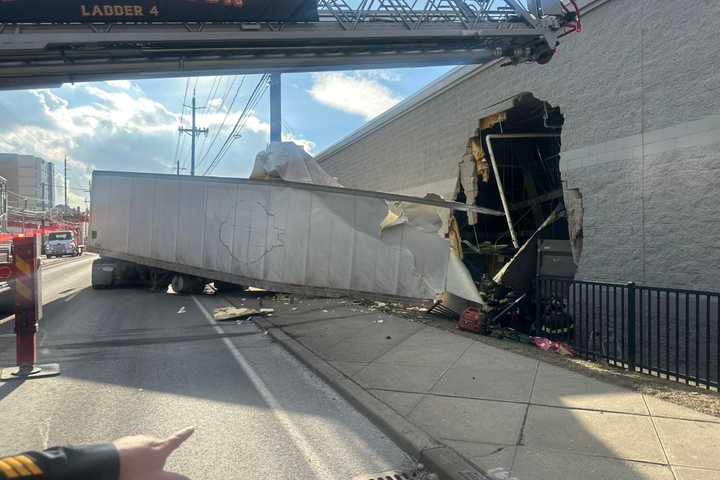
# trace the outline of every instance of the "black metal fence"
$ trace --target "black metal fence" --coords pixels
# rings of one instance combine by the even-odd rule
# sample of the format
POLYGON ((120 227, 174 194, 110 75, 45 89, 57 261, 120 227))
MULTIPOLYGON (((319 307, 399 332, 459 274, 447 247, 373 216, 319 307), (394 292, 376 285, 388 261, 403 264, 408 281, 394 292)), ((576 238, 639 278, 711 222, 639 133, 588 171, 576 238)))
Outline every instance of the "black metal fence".
POLYGON ((568 342, 583 359, 604 360, 614 365, 695 385, 716 389, 720 388, 720 293, 700 291, 640 286, 633 283, 617 283, 586 281, 543 276, 537 278, 536 334, 568 342))

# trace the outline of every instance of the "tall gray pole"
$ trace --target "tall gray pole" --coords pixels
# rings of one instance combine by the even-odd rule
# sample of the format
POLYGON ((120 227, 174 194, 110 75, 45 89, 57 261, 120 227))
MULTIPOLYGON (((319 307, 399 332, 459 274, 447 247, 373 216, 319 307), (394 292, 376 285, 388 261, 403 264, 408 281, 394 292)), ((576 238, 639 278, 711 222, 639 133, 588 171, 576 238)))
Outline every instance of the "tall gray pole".
POLYGON ((67 156, 65 156, 64 163, 64 204, 67 209, 68 206, 68 197, 67 176, 67 156))
POLYGON ((195 90, 193 90, 192 107, 192 125, 191 146, 191 176, 195 176, 195 159, 196 131, 196 101, 195 90))
MULTIPOLYGON (((196 128, 196 97, 195 90, 193 90, 193 95, 191 107, 192 109, 192 125, 190 129, 183 128, 181 125, 178 130, 182 133, 188 133, 191 137, 191 175, 195 176, 196 140, 196 136, 202 133, 203 134, 207 135, 209 129, 205 128, 196 128)), ((178 159, 177 170, 177 174, 180 175, 180 167, 178 159)))
POLYGON ((281 84, 281 72, 271 73, 270 91, 271 125, 270 142, 278 142, 282 141, 282 133, 281 84))

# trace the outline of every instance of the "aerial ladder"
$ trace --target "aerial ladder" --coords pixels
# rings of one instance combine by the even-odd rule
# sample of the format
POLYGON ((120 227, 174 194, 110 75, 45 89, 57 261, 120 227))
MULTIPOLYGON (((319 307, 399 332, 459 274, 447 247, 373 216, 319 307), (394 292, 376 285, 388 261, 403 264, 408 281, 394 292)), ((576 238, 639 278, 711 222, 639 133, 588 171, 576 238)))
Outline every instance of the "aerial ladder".
POLYGON ((361 0, 353 6, 346 0, 318 0, 316 21, 230 21, 139 22, 83 20, 55 22, 43 17, 39 22, 11 21, 2 18, 3 4, 44 1, 40 0, 5 0, 0 6, 0 89, 39 88, 58 86, 64 83, 120 79, 136 79, 247 73, 292 72, 486 63, 492 59, 505 58, 508 64, 549 61, 563 36, 580 28, 579 12, 574 0, 425 0, 361 0))

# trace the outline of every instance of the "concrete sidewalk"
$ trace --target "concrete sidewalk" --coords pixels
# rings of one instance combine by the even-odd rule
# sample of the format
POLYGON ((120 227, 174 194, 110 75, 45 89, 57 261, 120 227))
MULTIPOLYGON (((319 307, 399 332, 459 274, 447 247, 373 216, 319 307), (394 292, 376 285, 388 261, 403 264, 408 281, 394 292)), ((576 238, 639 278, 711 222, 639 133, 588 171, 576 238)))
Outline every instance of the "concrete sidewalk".
MULTIPOLYGON (((490 346, 471 337, 441 330, 412 320, 372 310, 347 300, 301 299, 294 302, 265 298, 264 305, 276 308, 271 322, 408 420, 488 473, 491 478, 524 480, 537 479, 720 479, 720 419, 588 377, 530 358, 490 346)), ((247 292, 232 302, 256 307, 257 299, 247 292)))

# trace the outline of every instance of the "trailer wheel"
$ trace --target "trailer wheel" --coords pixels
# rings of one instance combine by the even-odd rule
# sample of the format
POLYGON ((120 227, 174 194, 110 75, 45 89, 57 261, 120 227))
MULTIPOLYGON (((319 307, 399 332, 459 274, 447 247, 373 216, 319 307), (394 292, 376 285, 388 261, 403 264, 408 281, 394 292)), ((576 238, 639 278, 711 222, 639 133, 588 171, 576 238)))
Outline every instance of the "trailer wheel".
POLYGON ((218 292, 230 292, 240 290, 244 290, 246 287, 242 285, 235 284, 221 281, 214 281, 213 284, 215 288, 218 292))
POLYGON ((171 284, 173 291, 179 294, 185 294, 202 293, 204 289, 205 283, 202 279, 193 276, 178 274, 173 276, 171 284))

